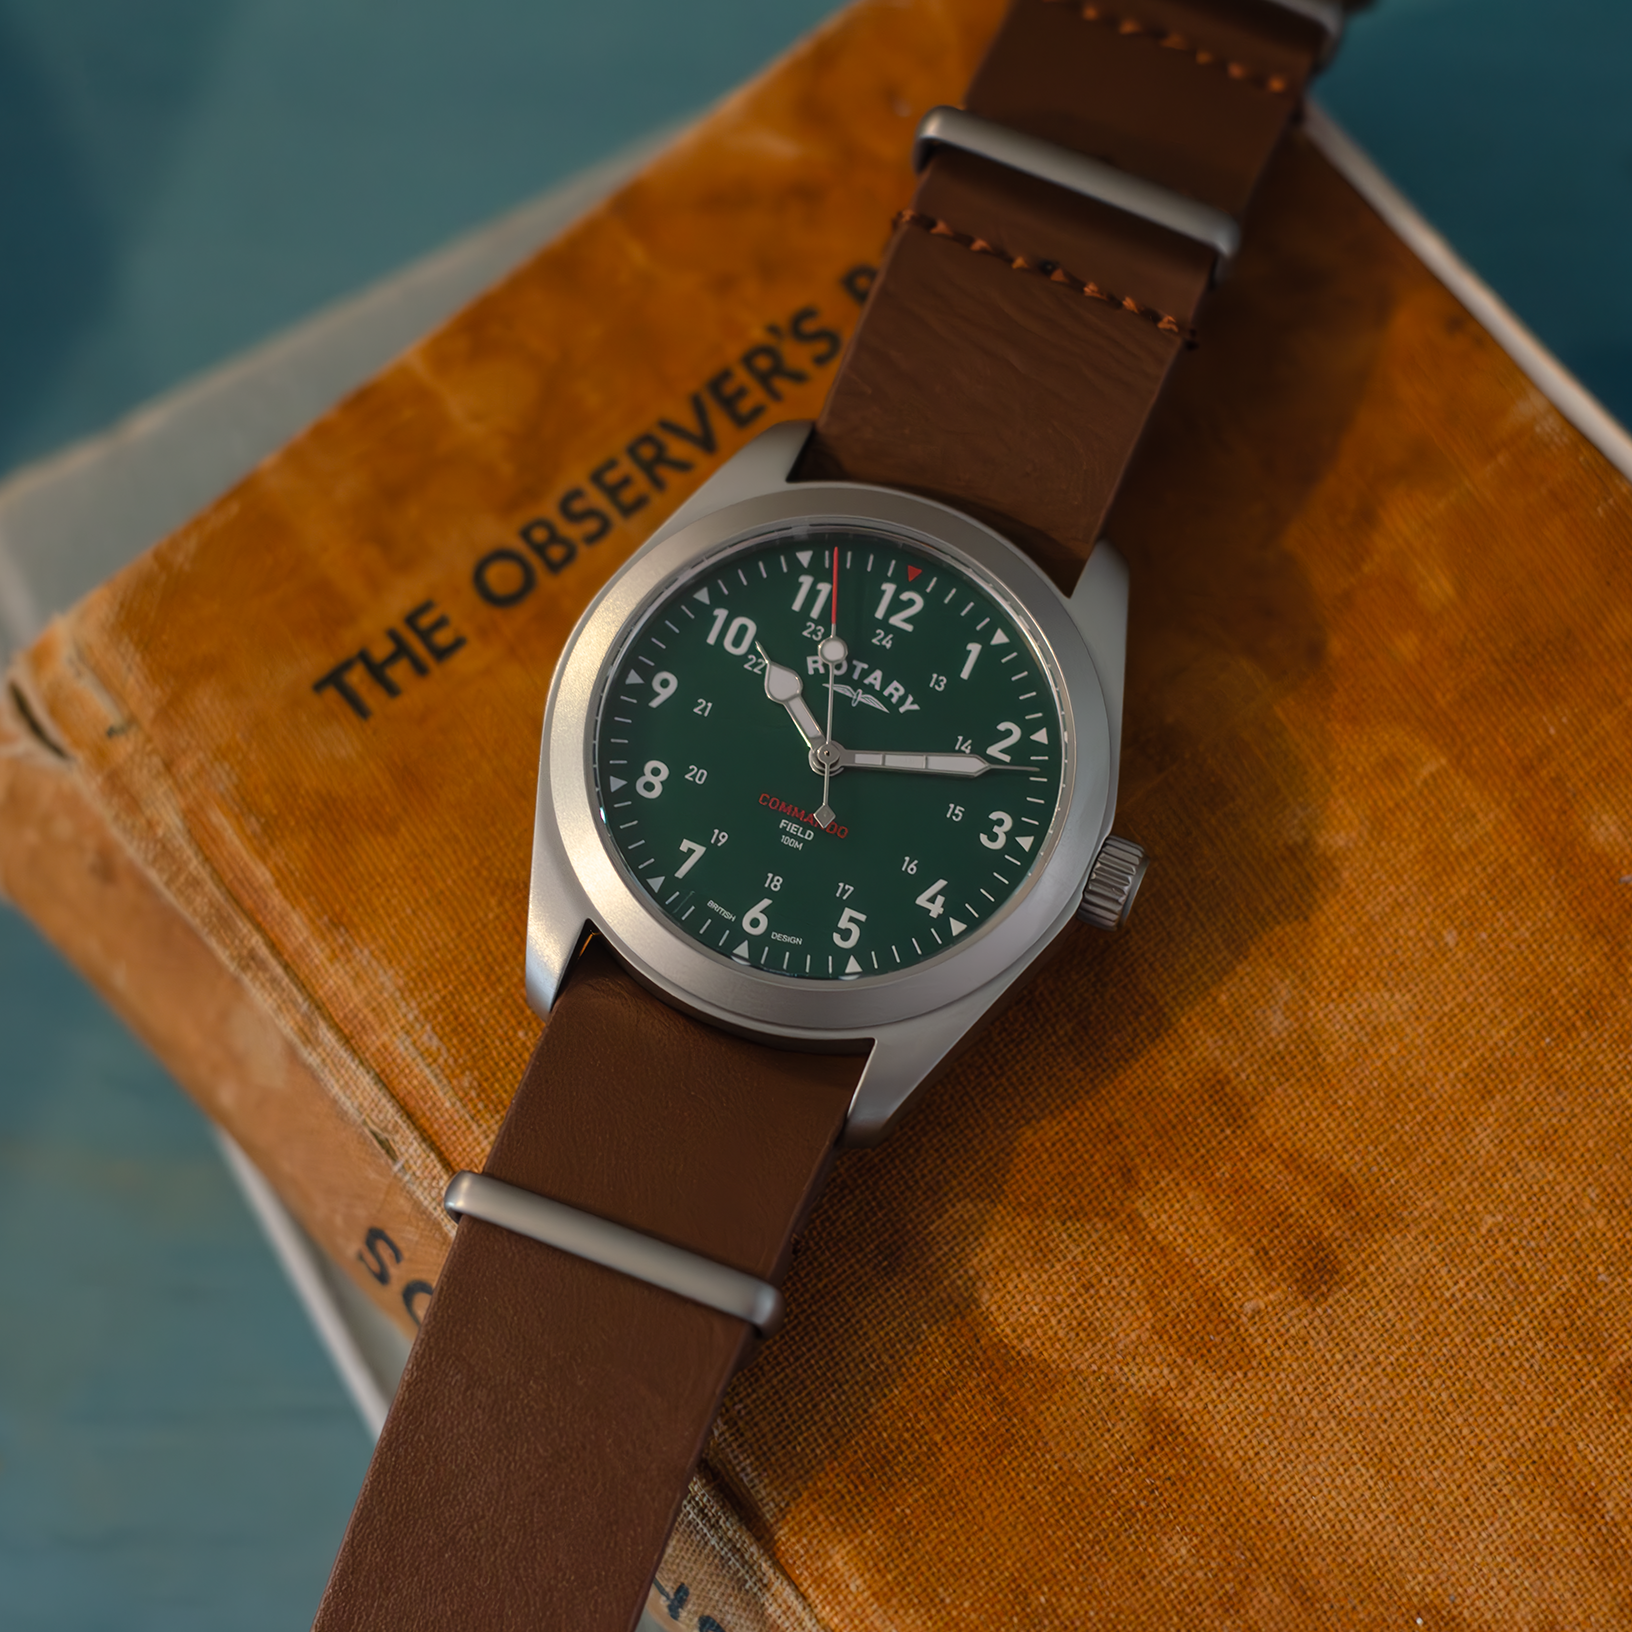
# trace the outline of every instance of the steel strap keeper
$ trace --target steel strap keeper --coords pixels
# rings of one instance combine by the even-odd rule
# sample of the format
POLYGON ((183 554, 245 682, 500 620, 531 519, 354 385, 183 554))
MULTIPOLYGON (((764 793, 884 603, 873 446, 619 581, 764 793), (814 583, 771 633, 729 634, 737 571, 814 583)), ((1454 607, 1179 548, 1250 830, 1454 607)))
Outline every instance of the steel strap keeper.
POLYGON ((621 1225, 482 1174, 463 1170, 453 1177, 444 1195, 444 1207, 453 1216, 470 1216, 657 1287, 755 1326, 763 1338, 773 1336, 783 1321, 784 1299, 776 1287, 728 1266, 621 1225))
POLYGON ((953 107, 941 106, 931 109, 919 123, 912 154, 914 169, 921 171, 939 146, 956 148, 1136 216, 1213 249, 1221 272, 1240 249, 1240 229, 1236 222, 1224 212, 1105 163, 953 107))

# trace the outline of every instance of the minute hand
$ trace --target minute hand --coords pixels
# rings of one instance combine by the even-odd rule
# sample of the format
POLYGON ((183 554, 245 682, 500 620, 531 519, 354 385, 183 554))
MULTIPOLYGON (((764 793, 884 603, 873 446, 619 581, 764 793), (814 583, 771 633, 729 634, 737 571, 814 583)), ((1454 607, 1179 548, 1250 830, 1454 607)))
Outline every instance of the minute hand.
POLYGON ((836 763, 842 767, 870 768, 963 777, 975 777, 992 770, 1029 768, 991 761, 972 753, 905 753, 889 751, 852 750, 833 743, 830 748, 836 755, 836 763))

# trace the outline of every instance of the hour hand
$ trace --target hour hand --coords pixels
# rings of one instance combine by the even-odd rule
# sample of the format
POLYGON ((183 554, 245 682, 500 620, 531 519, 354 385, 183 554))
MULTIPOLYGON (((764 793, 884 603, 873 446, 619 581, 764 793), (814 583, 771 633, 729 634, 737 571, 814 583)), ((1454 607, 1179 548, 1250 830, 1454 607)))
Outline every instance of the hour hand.
POLYGON ((762 643, 756 641, 756 648, 765 661, 765 692, 768 698, 784 707, 808 745, 815 749, 825 743, 826 735, 821 725, 803 698, 803 679, 795 670, 778 664, 769 658, 762 643))

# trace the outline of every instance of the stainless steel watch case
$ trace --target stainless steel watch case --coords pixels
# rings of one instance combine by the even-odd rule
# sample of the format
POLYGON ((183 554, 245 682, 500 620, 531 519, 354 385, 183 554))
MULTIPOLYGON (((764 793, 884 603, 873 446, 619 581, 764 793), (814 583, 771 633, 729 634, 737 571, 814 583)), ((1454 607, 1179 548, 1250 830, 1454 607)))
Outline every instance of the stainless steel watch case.
POLYGON ((678 1008, 740 1034, 808 1050, 869 1052, 847 1122, 847 1141, 865 1145, 883 1137, 915 1089, 935 1075, 1074 917, 1114 812, 1121 723, 1127 604, 1126 565, 1106 543, 1096 547, 1070 600, 1000 534, 946 505, 889 489, 850 483, 792 483, 788 479, 809 434, 808 422, 774 426, 741 451, 672 516, 599 593, 567 640, 549 692, 541 747, 526 957, 527 997, 542 1017, 550 1011, 587 923, 600 931, 635 976, 678 1008), (840 983, 793 980, 717 957, 673 927, 618 862, 605 835, 592 776, 591 744, 601 686, 626 632, 674 579, 735 543, 781 529, 828 524, 879 527, 922 540, 961 559, 1026 613, 1055 672, 1068 744, 1063 809, 1025 886, 975 938, 910 969, 840 983))

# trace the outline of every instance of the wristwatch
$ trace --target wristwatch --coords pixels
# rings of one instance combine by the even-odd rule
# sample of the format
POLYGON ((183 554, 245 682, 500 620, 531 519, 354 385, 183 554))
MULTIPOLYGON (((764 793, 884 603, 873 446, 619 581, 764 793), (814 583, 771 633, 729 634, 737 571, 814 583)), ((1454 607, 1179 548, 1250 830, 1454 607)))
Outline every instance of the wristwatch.
POLYGON ((1252 188, 1343 21, 1328 0, 1127 0, 1137 16, 1074 0, 1018 0, 959 107, 934 109, 918 128, 916 196, 902 213, 820 419, 772 428, 730 461, 644 545, 590 606, 563 651, 550 692, 541 754, 526 968, 528 996, 549 1022, 482 1173, 456 1176, 447 1205, 461 1219, 320 1607, 318 1629, 544 1627, 629 1632, 729 1380, 777 1326, 791 1245, 840 1144, 876 1141, 1079 917, 1112 928, 1126 917, 1146 867, 1139 846, 1112 834, 1122 710, 1128 572, 1099 529, 1209 287, 1227 271, 1252 188))

